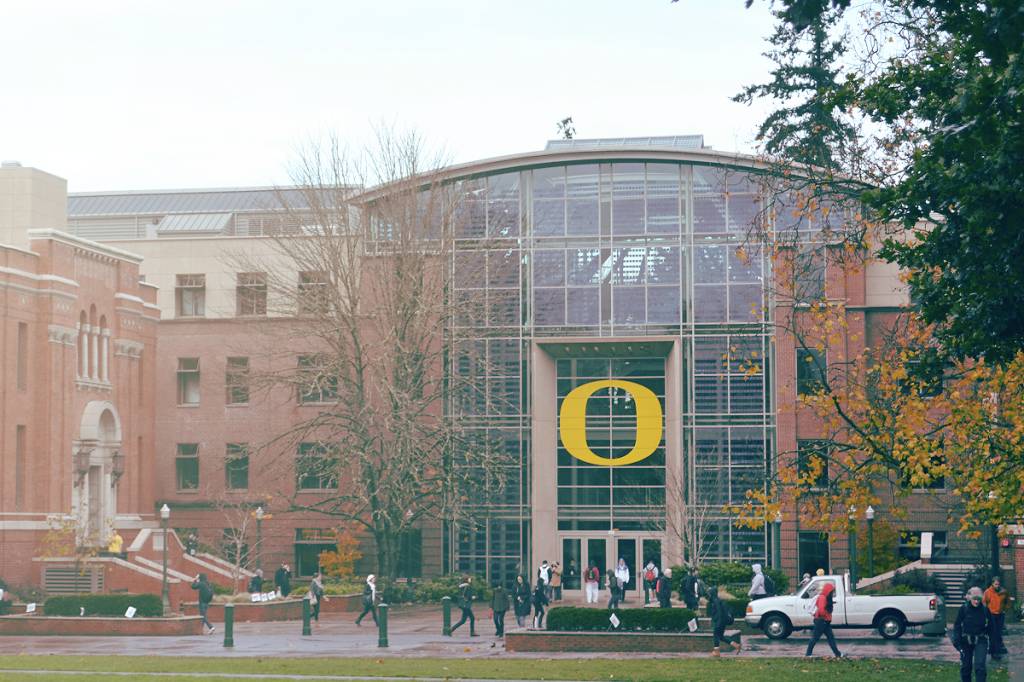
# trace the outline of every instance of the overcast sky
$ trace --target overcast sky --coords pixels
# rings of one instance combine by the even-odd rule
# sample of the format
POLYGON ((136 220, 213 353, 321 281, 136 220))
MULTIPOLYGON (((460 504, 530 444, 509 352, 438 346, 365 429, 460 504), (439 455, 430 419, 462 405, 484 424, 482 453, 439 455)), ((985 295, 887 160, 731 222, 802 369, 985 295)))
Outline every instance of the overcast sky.
POLYGON ((773 24, 765 0, 746 11, 743 0, 455 0, 128 1, 76 0, 66 2, 1 0, 0 5, 0 155, 68 178, 70 191, 286 184, 288 165, 304 142, 333 132, 354 146, 364 145, 373 126, 382 121, 417 130, 457 162, 541 148, 556 132, 556 121, 572 115, 580 138, 703 133, 707 144, 724 150, 751 151, 755 126, 764 112, 728 101, 742 85, 766 79, 769 64, 760 54, 773 24))

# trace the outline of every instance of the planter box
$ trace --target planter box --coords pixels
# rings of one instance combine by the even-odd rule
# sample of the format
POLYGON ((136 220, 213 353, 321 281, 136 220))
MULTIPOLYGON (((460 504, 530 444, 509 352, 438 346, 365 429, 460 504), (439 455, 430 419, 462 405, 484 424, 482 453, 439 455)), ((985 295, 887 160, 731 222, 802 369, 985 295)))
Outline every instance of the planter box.
MULTIPOLYGON (((234 622, 268 622, 302 620, 302 600, 289 598, 265 602, 238 602, 234 604, 234 622)), ((344 595, 342 596, 329 596, 328 601, 321 603, 321 618, 328 614, 346 613, 361 610, 361 595, 344 595)), ((224 622, 224 603, 215 602, 210 605, 207 616, 211 622, 224 622)), ((188 616, 198 616, 198 605, 195 601, 182 604, 183 612, 188 616)))
POLYGON ((195 617, 149 618, 65 617, 48 617, 39 615, 0 616, 0 636, 185 636, 202 635, 204 630, 201 620, 195 617))
MULTIPOLYGON (((710 632, 685 633, 594 632, 517 631, 505 633, 505 650, 519 652, 646 652, 667 653, 710 652, 713 648, 713 638, 710 632)), ((739 634, 734 630, 728 630, 725 634, 734 635, 739 634)))

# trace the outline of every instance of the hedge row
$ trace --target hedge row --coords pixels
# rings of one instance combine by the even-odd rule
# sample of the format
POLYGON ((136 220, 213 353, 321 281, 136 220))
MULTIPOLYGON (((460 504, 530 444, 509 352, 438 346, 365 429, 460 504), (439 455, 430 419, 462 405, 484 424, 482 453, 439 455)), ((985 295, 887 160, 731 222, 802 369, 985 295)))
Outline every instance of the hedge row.
POLYGON ((7 615, 11 613, 12 604, 12 600, 0 600, 0 615, 7 615))
POLYGON ((547 613, 547 629, 554 631, 605 631, 612 630, 627 631, 682 632, 688 631, 687 622, 696 617, 694 611, 684 608, 641 608, 609 610, 578 607, 554 607, 547 613), (619 628, 613 628, 609 619, 613 612, 620 619, 619 628))
POLYGON ((122 617, 130 606, 137 609, 136 615, 140 617, 158 617, 163 614, 161 596, 153 594, 81 594, 83 595, 59 596, 50 597, 46 600, 43 607, 44 614, 48 616, 99 616, 122 617), (84 614, 80 613, 82 608, 85 608, 84 614))

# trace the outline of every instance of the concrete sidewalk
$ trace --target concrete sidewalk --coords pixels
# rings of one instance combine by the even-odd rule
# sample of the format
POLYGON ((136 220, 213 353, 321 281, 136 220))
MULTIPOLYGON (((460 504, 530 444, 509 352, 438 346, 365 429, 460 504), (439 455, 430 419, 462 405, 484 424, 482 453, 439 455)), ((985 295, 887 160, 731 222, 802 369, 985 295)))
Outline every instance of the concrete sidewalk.
MULTIPOLYGON (((337 614, 313 624, 313 636, 301 637, 301 622, 243 623, 235 625, 233 648, 223 648, 223 626, 211 636, 175 637, 0 637, 0 654, 132 655, 153 656, 301 657, 342 657, 365 656, 439 657, 592 658, 596 656, 607 658, 665 657, 665 654, 597 654, 589 653, 531 654, 506 652, 502 641, 494 637, 494 627, 487 617, 487 609, 479 609, 477 632, 482 636, 470 638, 467 625, 459 629, 452 638, 441 636, 441 609, 419 606, 399 606, 392 609, 389 620, 389 648, 378 648, 378 634, 372 620, 366 620, 360 628, 355 625, 349 614, 337 614)), ((852 657, 906 658, 957 661, 958 655, 945 637, 926 637, 911 633, 898 640, 888 642, 869 629, 836 632, 839 649, 852 657)), ((773 641, 759 635, 744 636, 742 657, 796 657, 803 655, 810 634, 800 631, 786 640, 773 641)), ((1024 628, 1013 627, 1006 639, 1010 652, 1020 652, 1024 641, 1024 628)), ((814 655, 831 655, 826 642, 820 641, 814 655)), ((676 654, 683 658, 708 654, 676 654)), ((506 622, 516 623, 514 619, 506 617, 506 622)))

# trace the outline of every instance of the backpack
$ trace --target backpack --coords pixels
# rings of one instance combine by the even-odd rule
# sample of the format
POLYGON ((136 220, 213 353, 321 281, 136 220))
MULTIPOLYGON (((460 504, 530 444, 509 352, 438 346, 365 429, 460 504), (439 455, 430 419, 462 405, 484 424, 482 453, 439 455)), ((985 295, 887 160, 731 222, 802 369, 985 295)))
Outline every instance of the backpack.
POLYGON ((200 582, 198 591, 199 593, 199 598, 201 602, 207 603, 211 602, 214 596, 214 593, 212 588, 208 582, 200 582))
POLYGON ((774 582, 772 578, 766 573, 764 573, 764 586, 765 592, 767 596, 775 596, 776 592, 776 587, 774 582))
POLYGON ((599 570, 595 567, 590 567, 587 572, 587 577, 589 582, 597 582, 599 579, 599 570))
POLYGON ((645 581, 649 582, 653 582, 656 578, 655 579, 655 574, 653 569, 647 569, 644 575, 645 581))

